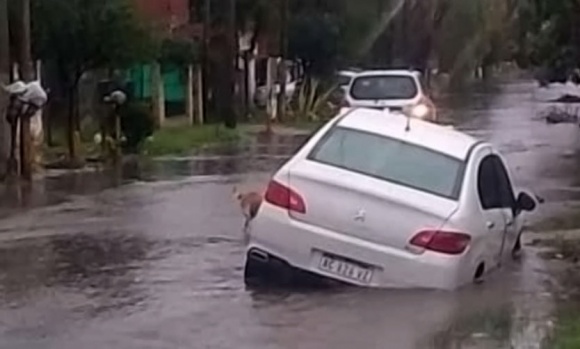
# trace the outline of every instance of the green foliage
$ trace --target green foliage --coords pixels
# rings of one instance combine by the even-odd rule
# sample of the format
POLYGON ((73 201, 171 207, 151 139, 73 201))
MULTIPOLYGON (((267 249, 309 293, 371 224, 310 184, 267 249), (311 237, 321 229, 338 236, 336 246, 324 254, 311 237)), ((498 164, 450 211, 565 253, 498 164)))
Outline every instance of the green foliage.
POLYGON ((202 125, 204 126, 186 127, 172 127, 162 129, 154 133, 151 139, 144 144, 143 149, 143 153, 153 156, 174 155, 186 155, 197 148, 207 145, 212 144, 226 143, 238 141, 241 137, 240 131, 236 129, 232 129, 224 128, 220 125, 202 125))
POLYGON ((337 90, 336 86, 332 86, 328 88, 324 88, 320 81, 316 79, 309 79, 301 85, 296 98, 291 105, 291 114, 295 121, 312 121, 316 122, 325 119, 336 112, 336 106, 332 105, 331 100, 331 96, 337 90))
POLYGON ((567 314, 561 317, 558 321, 558 325, 552 339, 549 347, 556 349, 575 349, 580 348, 580 318, 577 314, 573 315, 567 314))
POLYGON ((166 39, 161 43, 160 58, 160 62, 164 65, 168 64, 182 67, 199 62, 200 54, 198 42, 179 39, 166 39))
POLYGON ((100 68, 124 68, 138 62, 146 62, 153 56, 157 48, 148 28, 139 21, 132 3, 128 0, 32 0, 31 10, 33 41, 33 49, 35 56, 47 62, 53 63, 57 66, 60 78, 69 85, 74 85, 85 71, 100 68))
POLYGON ((313 13, 302 13, 294 16, 290 19, 288 46, 289 58, 302 60, 306 72, 310 75, 322 76, 331 73, 336 66, 341 55, 339 51, 340 29, 338 18, 330 14, 311 12, 313 13))
POLYGON ((566 81, 579 66, 580 58, 580 29, 578 25, 580 18, 580 3, 575 0, 550 1, 546 0, 535 0, 520 4, 519 12, 521 28, 519 36, 519 50, 516 57, 520 65, 524 67, 539 67, 541 72, 539 79, 545 83, 566 81))
POLYGON ((131 102, 122 108, 120 112, 121 128, 122 132, 126 139, 125 143, 123 145, 125 150, 129 152, 138 152, 147 138, 153 134, 155 125, 148 105, 131 102))

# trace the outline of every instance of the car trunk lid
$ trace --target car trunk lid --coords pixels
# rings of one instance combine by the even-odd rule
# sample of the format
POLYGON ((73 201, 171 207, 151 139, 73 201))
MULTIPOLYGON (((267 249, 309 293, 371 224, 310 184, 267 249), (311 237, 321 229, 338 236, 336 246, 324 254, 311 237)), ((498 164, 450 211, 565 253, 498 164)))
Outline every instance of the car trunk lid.
POLYGON ((298 221, 334 231, 366 241, 399 249, 405 249, 413 235, 422 229, 429 228, 438 229, 457 208, 457 202, 413 189, 353 172, 311 161, 303 161, 289 169, 289 185, 303 196, 306 204, 306 213, 289 212, 290 216, 298 221))

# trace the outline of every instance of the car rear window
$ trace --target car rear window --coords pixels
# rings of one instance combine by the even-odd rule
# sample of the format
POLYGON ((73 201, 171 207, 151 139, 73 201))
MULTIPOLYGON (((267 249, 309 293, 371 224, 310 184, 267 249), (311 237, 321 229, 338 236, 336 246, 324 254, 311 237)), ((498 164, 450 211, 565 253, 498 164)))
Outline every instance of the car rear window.
POLYGON ((410 76, 384 75, 378 75, 376 76, 369 76, 357 77, 353 82, 350 93, 352 98, 359 100, 381 100, 404 99, 412 99, 419 93, 417 84, 414 78, 410 76))
POLYGON ((464 162, 460 160, 424 147, 394 139, 348 128, 336 127, 325 136, 321 140, 309 155, 310 160, 362 174, 421 191, 455 200, 459 198, 464 162))

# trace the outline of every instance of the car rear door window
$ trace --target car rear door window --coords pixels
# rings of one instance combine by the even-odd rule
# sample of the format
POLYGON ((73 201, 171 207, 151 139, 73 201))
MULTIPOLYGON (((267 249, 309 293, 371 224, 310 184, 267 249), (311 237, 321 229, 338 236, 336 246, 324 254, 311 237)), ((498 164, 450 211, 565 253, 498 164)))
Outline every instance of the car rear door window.
POLYGON ((492 156, 492 160, 493 160, 498 183, 497 189, 501 208, 508 208, 512 209, 515 205, 515 199, 511 182, 506 168, 502 160, 497 156, 492 156))
POLYGON ((421 146, 374 134, 347 128, 337 127, 323 138, 307 158, 311 160, 383 180, 440 196, 457 200, 459 194, 464 162, 460 160, 421 146))
POLYGON ((484 210, 496 209, 501 207, 501 201, 498 189, 499 184, 498 181, 498 177, 496 171, 494 157, 490 155, 484 158, 479 165, 478 174, 478 192, 481 205, 484 210))

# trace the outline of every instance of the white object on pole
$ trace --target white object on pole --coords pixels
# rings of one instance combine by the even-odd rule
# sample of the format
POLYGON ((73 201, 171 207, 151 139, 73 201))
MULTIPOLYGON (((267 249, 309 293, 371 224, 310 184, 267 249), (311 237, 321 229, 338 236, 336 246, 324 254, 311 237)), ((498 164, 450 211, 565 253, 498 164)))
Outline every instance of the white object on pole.
POLYGON ((35 105, 36 107, 40 108, 46 104, 48 97, 46 91, 42 87, 39 81, 32 81, 26 85, 26 90, 19 98, 24 101, 31 104, 35 105))
POLYGON ((9 85, 4 85, 3 88, 7 93, 11 95, 20 94, 24 93, 26 90, 26 84, 21 81, 17 81, 9 85))
POLYGON ((113 103, 117 105, 121 105, 125 103, 127 99, 127 95, 122 91, 120 90, 116 90, 114 91, 104 98, 105 103, 113 103))

